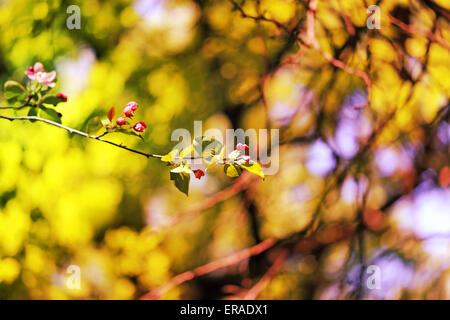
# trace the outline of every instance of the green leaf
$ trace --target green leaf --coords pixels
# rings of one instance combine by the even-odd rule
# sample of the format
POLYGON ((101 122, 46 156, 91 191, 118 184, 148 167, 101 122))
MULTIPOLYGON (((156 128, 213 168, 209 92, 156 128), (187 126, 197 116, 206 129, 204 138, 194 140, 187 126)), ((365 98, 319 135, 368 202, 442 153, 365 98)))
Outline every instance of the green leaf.
POLYGON ((193 172, 188 164, 184 162, 183 161, 180 165, 170 171, 170 179, 174 181, 175 185, 180 191, 184 193, 188 196, 190 177, 191 172, 193 175, 193 172))
POLYGON ((64 102, 59 98, 58 98, 55 96, 49 95, 47 95, 42 98, 41 103, 50 104, 57 106, 59 103, 64 102))
POLYGON ((188 196, 189 191, 190 175, 184 172, 176 173, 178 172, 172 172, 171 170, 170 175, 170 180, 174 181, 175 187, 188 196))
POLYGON ((4 84, 4 88, 5 92, 4 94, 7 101, 10 106, 19 106, 23 104, 24 103, 27 96, 26 89, 19 83, 15 81, 11 80, 9 80, 4 84))
POLYGON ((97 131, 103 127, 102 122, 99 116, 94 116, 88 121, 87 126, 87 131, 89 134, 97 132, 97 131))
POLYGON ((261 166, 256 162, 252 162, 252 163, 241 164, 240 167, 246 170, 259 176, 264 179, 264 174, 263 174, 261 166))
MULTIPOLYGON (((30 116, 37 116, 38 110, 36 107, 31 107, 27 115, 30 116)), ((31 122, 35 122, 37 120, 28 120, 31 122)))
POLYGON ((26 90, 19 82, 11 80, 9 80, 4 83, 5 96, 7 92, 9 95, 13 94, 18 95, 26 92, 26 90))
POLYGON ((224 171, 228 177, 234 178, 240 176, 242 172, 242 170, 238 165, 234 164, 226 164, 224 167, 224 171))
POLYGON ((40 116, 44 118, 58 123, 61 124, 61 119, 62 115, 58 112, 53 109, 40 106, 40 116))

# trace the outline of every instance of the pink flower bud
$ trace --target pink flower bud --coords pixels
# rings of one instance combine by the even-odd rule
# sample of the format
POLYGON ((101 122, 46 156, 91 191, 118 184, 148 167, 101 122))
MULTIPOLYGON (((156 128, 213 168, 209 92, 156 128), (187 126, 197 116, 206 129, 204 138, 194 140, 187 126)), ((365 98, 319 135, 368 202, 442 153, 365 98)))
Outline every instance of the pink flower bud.
POLYGON ((136 102, 132 101, 130 102, 128 102, 126 106, 126 108, 129 107, 132 111, 136 111, 138 107, 138 104, 136 102))
POLYGON ((117 125, 122 126, 120 125, 125 125, 127 122, 125 118, 123 117, 119 117, 116 121, 117 125))
POLYGON ((248 148, 249 147, 245 144, 238 143, 236 147, 236 150, 241 151, 247 150, 248 148))
POLYGON ((145 123, 141 121, 137 123, 136 123, 133 128, 135 131, 139 132, 143 132, 145 131, 147 127, 146 123, 145 123))
POLYGON ((134 112, 131 107, 128 106, 124 108, 124 112, 125 116, 130 118, 134 116, 134 112))
POLYGON ((67 96, 62 93, 57 93, 56 96, 58 98, 65 102, 67 102, 67 96))
POLYGON ((251 160, 250 157, 251 156, 245 155, 241 158, 246 162, 249 162, 251 160))
POLYGON ((201 179, 201 177, 205 176, 205 174, 202 170, 198 169, 199 170, 195 170, 193 171, 195 176, 197 179, 201 179))

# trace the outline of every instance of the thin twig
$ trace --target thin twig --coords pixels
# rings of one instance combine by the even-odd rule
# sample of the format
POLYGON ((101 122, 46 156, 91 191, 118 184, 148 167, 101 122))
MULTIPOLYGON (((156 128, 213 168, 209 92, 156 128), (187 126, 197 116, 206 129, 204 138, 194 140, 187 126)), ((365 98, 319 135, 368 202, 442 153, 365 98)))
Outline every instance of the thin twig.
POLYGON ((118 144, 101 138, 101 136, 93 136, 81 131, 63 125, 53 121, 35 116, 21 116, 11 117, 0 115, 0 118, 5 119, 10 121, 19 120, 31 120, 43 122, 65 130, 73 134, 79 135, 88 138, 100 141, 114 146, 146 157, 147 158, 162 158, 162 155, 147 153, 127 147, 121 144, 118 144))
POLYGON ((389 16, 390 22, 397 26, 398 27, 405 32, 414 35, 418 33, 421 34, 426 37, 433 42, 434 42, 447 49, 448 50, 450 50, 450 44, 449 44, 442 39, 437 37, 434 33, 430 32, 419 27, 413 26, 414 25, 409 25, 396 18, 392 16, 389 16))
POLYGON ((12 106, 2 107, 0 107, 0 109, 10 109, 19 110, 28 106, 32 98, 32 95, 29 95, 27 98, 27 99, 24 104, 21 105, 16 107, 12 106))

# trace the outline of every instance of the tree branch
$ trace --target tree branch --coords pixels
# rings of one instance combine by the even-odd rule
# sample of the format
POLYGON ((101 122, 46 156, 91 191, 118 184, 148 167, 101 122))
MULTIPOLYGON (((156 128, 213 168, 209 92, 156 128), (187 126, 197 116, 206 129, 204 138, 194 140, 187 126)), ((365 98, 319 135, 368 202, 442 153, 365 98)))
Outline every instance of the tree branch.
POLYGON ((196 268, 190 271, 187 271, 176 276, 164 285, 151 291, 140 298, 141 300, 157 299, 166 291, 175 286, 179 285, 196 277, 210 273, 219 269, 234 265, 248 258, 259 254, 269 249, 277 244, 277 240, 270 238, 252 247, 245 249, 227 257, 225 257, 196 268))
POLYGON ((164 156, 155 154, 147 153, 127 147, 123 145, 112 142, 101 138, 104 135, 98 136, 94 136, 84 132, 63 125, 53 121, 35 116, 21 116, 11 117, 0 115, 0 119, 5 119, 10 121, 19 120, 31 120, 43 122, 51 125, 65 130, 71 133, 71 134, 75 134, 83 137, 100 141, 114 146, 146 157, 147 158, 161 158, 164 156))

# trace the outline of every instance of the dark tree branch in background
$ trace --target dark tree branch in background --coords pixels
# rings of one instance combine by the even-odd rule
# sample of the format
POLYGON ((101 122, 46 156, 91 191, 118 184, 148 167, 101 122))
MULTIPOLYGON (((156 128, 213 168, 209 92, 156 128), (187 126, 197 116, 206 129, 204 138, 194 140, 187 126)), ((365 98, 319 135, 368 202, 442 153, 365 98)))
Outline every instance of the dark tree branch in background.
POLYGON ((257 255, 265 251, 274 246, 278 242, 274 239, 270 238, 254 246, 238 252, 230 256, 217 260, 196 268, 191 271, 188 271, 180 274, 171 279, 168 283, 152 291, 141 297, 141 299, 157 299, 166 291, 175 286, 179 285, 196 277, 201 276, 226 267, 235 265, 240 262, 252 256, 257 255))
POLYGON ((242 17, 250 19, 256 21, 263 21, 273 23, 273 24, 287 32, 289 32, 289 30, 285 25, 274 19, 271 19, 266 17, 262 14, 257 16, 252 16, 246 13, 242 7, 235 1, 234 0, 230 0, 236 10, 237 10, 241 13, 242 17))
POLYGON ((389 16, 390 21, 395 25, 405 32, 413 35, 418 33, 431 40, 431 41, 436 43, 448 50, 450 50, 450 44, 447 43, 442 39, 438 37, 433 33, 427 31, 415 26, 406 24, 400 20, 392 16, 389 16))
POLYGON ((274 277, 278 273, 289 254, 289 250, 281 250, 275 261, 264 276, 250 289, 247 291, 243 297, 243 299, 248 300, 253 300, 257 298, 261 292, 274 277))

